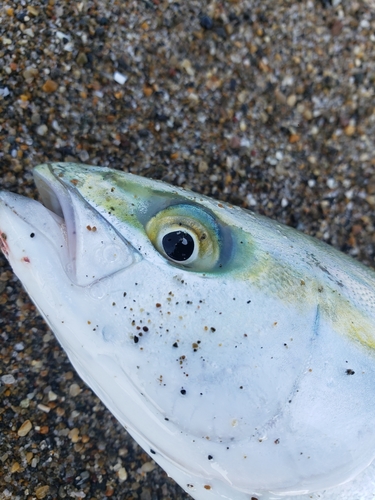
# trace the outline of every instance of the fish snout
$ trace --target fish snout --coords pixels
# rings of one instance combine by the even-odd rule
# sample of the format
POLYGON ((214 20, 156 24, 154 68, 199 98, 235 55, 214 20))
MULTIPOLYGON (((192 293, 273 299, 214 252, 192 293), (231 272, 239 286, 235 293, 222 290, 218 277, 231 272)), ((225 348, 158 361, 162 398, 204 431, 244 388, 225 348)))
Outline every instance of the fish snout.
MULTIPOLYGON (((45 261, 54 261, 57 256, 66 275, 73 284, 80 286, 87 286, 128 267, 141 259, 139 253, 102 217, 80 197, 57 185, 47 186, 42 187, 42 199, 46 206, 34 200, 10 192, 0 191, 0 248, 14 269, 18 269, 20 262, 34 263, 42 257, 45 261)), ((18 272, 22 280, 23 267, 18 272)), ((42 262, 38 266, 43 267, 42 262)))

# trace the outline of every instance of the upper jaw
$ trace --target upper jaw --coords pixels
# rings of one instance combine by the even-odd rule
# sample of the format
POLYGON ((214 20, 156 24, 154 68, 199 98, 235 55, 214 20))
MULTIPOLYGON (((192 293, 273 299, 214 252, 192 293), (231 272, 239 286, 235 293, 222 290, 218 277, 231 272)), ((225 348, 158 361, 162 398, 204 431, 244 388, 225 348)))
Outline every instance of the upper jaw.
POLYGON ((47 165, 42 169, 33 169, 34 180, 43 205, 47 209, 53 214, 60 218, 66 237, 66 256, 69 261, 74 261, 76 257, 76 220, 73 208, 71 195, 54 174, 51 168, 47 165))

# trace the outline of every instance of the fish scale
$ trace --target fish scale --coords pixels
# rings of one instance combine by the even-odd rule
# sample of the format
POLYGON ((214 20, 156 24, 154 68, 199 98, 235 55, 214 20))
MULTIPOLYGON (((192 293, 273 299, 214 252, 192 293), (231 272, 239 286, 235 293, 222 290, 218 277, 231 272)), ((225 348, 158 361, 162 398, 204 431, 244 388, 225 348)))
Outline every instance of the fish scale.
POLYGON ((44 205, 8 192, 0 193, 1 249, 82 378, 137 441, 194 499, 279 500, 369 500, 375 498, 374 472, 375 442, 374 362, 375 280, 373 271, 328 246, 285 226, 235 207, 167 184, 106 168, 61 163, 40 165, 33 173, 44 205), (163 247, 163 236, 180 231, 189 236, 190 246, 182 249, 183 239, 175 237, 175 248, 163 247))

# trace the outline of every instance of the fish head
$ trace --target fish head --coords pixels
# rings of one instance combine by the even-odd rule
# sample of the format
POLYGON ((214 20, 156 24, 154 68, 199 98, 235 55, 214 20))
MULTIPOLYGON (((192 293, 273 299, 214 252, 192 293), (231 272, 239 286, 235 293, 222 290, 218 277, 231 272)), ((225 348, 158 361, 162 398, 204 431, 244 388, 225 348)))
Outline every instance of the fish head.
POLYGON ((238 208, 174 186, 111 169, 54 162, 34 168, 34 178, 43 204, 9 193, 0 193, 0 245, 14 270, 70 358, 77 371, 145 450, 197 500, 211 495, 242 500, 257 493, 265 499, 318 491, 350 481, 374 459, 375 432, 374 404, 369 396, 375 372, 372 350, 373 317, 362 298, 372 293, 373 280, 362 267, 303 235, 238 208), (350 376, 360 367, 361 376, 350 376), (342 262, 348 271, 342 274, 342 262))

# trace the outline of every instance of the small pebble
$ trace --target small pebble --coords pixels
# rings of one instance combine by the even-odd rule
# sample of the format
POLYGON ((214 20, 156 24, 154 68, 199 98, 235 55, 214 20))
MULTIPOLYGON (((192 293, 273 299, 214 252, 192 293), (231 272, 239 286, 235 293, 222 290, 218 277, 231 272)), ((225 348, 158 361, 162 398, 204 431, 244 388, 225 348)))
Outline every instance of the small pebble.
POLYGON ((11 471, 10 469, 11 474, 12 474, 19 471, 20 469, 21 468, 19 463, 18 462, 14 462, 11 467, 11 471))
POLYGON ((53 391, 49 391, 48 394, 48 400, 51 401, 55 401, 58 397, 53 391))
POLYGON ((73 498, 86 498, 86 495, 84 491, 70 491, 69 496, 73 498))
POLYGON ((15 383, 16 381, 16 380, 12 374, 7 374, 2 376, 1 377, 1 381, 6 385, 11 385, 15 383))
POLYGON ((291 134, 289 138, 289 143, 293 144, 299 141, 300 139, 300 135, 298 134, 291 134))
POLYGON ((201 27, 205 29, 209 30, 213 28, 213 22, 212 18, 206 15, 202 15, 199 20, 201 27))
POLYGON ((76 60, 77 64, 81 65, 79 66, 84 66, 88 61, 87 55, 83 52, 79 52, 77 57, 76 60))
POLYGON ((142 472, 146 473, 150 472, 155 469, 155 465, 156 466, 154 462, 148 461, 149 462, 145 462, 141 467, 142 472))
POLYGON ((288 200, 286 198, 282 198, 281 203, 282 208, 284 208, 288 206, 288 200))
POLYGON ((121 85, 122 85, 127 81, 127 77, 121 73, 117 71, 116 71, 113 76, 113 79, 118 83, 121 85))
POLYGON ((77 428, 73 428, 73 429, 69 431, 68 436, 71 440, 73 443, 77 443, 80 440, 79 435, 79 429, 77 428))
POLYGON ((43 342, 46 343, 50 341, 54 338, 53 334, 49 331, 43 336, 43 342))
POLYGON ((351 136, 355 133, 356 129, 354 125, 350 124, 346 127, 345 127, 344 131, 347 136, 351 136))
POLYGON ((56 91, 58 87, 58 85, 55 81, 51 80, 48 80, 43 84, 42 89, 43 91, 48 93, 52 93, 56 91))
POLYGON ((28 28, 24 30, 24 33, 30 37, 34 37, 34 31, 30 28, 28 28))
POLYGON ((288 106, 293 107, 294 107, 297 101, 297 96, 293 94, 291 95, 287 98, 287 102, 288 106))
POLYGON ((44 124, 40 125, 37 129, 37 134, 41 136, 47 135, 45 134, 48 132, 48 128, 47 125, 44 124))
POLYGON ((117 472, 118 477, 120 482, 125 482, 128 476, 126 469, 123 467, 121 467, 117 472))
POLYGON ((78 155, 79 155, 79 157, 82 163, 84 163, 88 161, 89 157, 89 153, 85 150, 81 150, 78 155))
POLYGON ((51 408, 45 405, 40 403, 40 404, 37 405, 37 408, 46 413, 49 413, 51 409, 51 408))
POLYGON ((39 11, 34 7, 32 5, 28 5, 27 8, 28 13, 36 17, 37 16, 39 15, 39 11))
POLYGON ((206 162, 202 160, 202 161, 199 162, 198 169, 199 172, 202 173, 206 172, 208 169, 209 168, 207 162, 206 162))
POLYGON ((72 397, 76 397, 79 393, 80 395, 81 389, 78 384, 74 383, 70 385, 69 390, 69 395, 72 397))
POLYGON ((50 487, 47 485, 43 485, 45 486, 40 486, 35 490, 35 494, 38 500, 42 500, 43 499, 48 495, 50 487))
POLYGON ((284 155, 283 155, 282 151, 277 151, 275 154, 275 158, 280 161, 281 160, 282 160, 284 155))
POLYGON ((17 431, 18 436, 23 437, 27 435, 30 431, 32 428, 32 424, 30 420, 26 420, 17 431))
POLYGON ((188 59, 184 59, 181 64, 181 66, 186 72, 189 76, 194 76, 195 72, 193 68, 190 60, 188 59))
POLYGON ((337 187, 337 184, 335 179, 333 178, 328 178, 326 182, 326 183, 329 188, 329 189, 333 189, 337 187))

